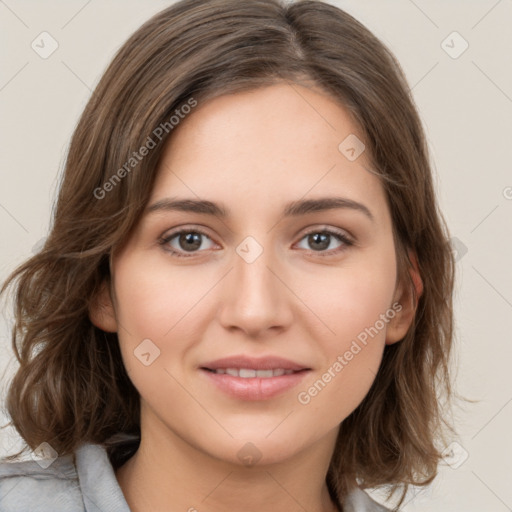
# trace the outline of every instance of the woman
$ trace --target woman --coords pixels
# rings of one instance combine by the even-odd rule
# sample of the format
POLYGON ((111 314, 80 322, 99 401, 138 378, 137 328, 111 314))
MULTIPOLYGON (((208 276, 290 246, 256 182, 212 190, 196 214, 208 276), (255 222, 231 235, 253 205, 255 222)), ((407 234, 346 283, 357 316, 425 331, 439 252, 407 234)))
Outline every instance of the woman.
POLYGON ((123 45, 97 86, 73 135, 50 235, 41 251, 15 271, 3 287, 14 286, 17 323, 13 343, 21 365, 9 390, 7 406, 12 422, 31 450, 44 456, 41 460, 0 465, 1 510, 27 510, 37 500, 38 510, 261 510, 356 511, 384 510, 361 489, 382 486, 405 492, 409 484, 427 484, 435 478, 444 423, 437 394, 450 394, 448 367, 452 337, 453 258, 433 190, 428 153, 421 123, 398 63, 382 43, 346 12, 322 2, 182 0, 151 18, 123 45))

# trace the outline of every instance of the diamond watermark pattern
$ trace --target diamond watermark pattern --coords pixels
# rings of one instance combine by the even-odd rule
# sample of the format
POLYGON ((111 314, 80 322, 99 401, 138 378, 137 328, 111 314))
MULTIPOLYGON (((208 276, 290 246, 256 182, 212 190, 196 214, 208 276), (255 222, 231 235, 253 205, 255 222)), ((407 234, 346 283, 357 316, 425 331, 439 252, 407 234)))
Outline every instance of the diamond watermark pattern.
POLYGON ((339 144, 338 149, 349 161, 354 161, 364 152, 365 148, 365 144, 354 134, 350 134, 339 144))
POLYGON ((150 365, 159 357, 161 352, 157 345, 153 343, 150 339, 144 339, 134 350, 134 355, 146 366, 150 365))
POLYGON ((42 237, 44 238, 39 239, 33 246, 31 250, 32 254, 36 254, 40 252, 43 248, 45 244, 46 240, 46 237, 42 237))
POLYGON ((452 31, 441 43, 441 48, 453 59, 457 59, 468 49, 469 43, 463 38, 461 34, 456 31, 452 31))
POLYGON ((453 254, 456 262, 460 261, 463 257, 467 254, 468 250, 467 246, 459 239, 456 237, 451 237, 450 242, 452 249, 453 254))
POLYGON ((262 454, 258 448, 251 442, 247 442, 237 453, 238 458, 244 465, 248 466, 252 466, 256 464, 261 458, 262 454))
POLYGON ((47 32, 43 31, 32 41, 31 46, 34 51, 43 59, 47 59, 58 49, 59 45, 57 41, 47 32))
POLYGON ((248 236, 237 246, 236 251, 247 263, 251 263, 255 261, 263 252, 263 248, 252 236, 248 236))
POLYGON ((469 458, 469 453, 465 450, 463 446, 458 443, 459 442, 454 441, 447 446, 442 452, 443 460, 453 469, 457 469, 469 458))
POLYGON ((49 467, 57 458, 58 454, 49 443, 43 441, 36 449, 31 452, 31 457, 41 468, 45 469, 49 467))

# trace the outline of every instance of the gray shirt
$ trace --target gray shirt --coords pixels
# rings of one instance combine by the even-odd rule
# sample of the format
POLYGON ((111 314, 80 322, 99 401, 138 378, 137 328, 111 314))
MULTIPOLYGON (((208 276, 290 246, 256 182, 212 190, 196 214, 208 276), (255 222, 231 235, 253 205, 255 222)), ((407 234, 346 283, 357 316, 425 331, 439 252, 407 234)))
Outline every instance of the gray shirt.
MULTIPOLYGON (((117 480, 106 451, 101 445, 84 443, 72 454, 58 457, 46 469, 37 461, 5 462, 0 464, 0 512, 130 512, 129 508, 117 480)), ((362 489, 354 489, 343 503, 343 512, 385 512, 389 510, 374 502, 362 489)))

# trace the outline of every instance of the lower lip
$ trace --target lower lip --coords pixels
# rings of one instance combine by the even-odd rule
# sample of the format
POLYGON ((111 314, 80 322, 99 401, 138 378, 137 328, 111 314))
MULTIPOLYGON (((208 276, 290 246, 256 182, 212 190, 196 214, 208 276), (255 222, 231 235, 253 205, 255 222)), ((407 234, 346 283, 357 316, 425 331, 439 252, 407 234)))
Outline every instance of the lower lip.
POLYGON ((219 374, 204 369, 200 369, 220 390, 233 397, 244 400, 263 400, 271 398, 288 390, 296 386, 309 372, 309 370, 305 370, 287 375, 265 378, 247 378, 237 377, 226 374, 219 374))

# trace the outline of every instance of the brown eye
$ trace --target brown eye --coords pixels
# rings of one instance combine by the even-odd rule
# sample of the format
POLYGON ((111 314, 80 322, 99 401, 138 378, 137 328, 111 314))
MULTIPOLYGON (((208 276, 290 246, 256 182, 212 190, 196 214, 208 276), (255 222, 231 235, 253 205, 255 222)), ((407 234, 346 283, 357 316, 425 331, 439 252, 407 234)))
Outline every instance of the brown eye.
POLYGON ((349 239, 345 233, 332 230, 322 230, 312 231, 306 234, 301 240, 305 240, 307 247, 302 247, 307 250, 318 253, 322 256, 326 255, 331 255, 336 254, 350 246, 354 243, 349 239), (338 246, 332 247, 336 241, 338 242, 338 246))
POLYGON ((203 252, 199 250, 204 244, 205 239, 206 239, 213 243, 210 237, 201 231, 189 229, 184 229, 170 234, 161 239, 160 243, 164 248, 165 250, 178 257, 188 257, 192 256, 196 253, 203 252))
POLYGON ((191 250, 192 251, 199 249, 202 243, 201 234, 193 232, 188 233, 183 233, 178 236, 178 245, 182 248, 187 251, 191 250))

